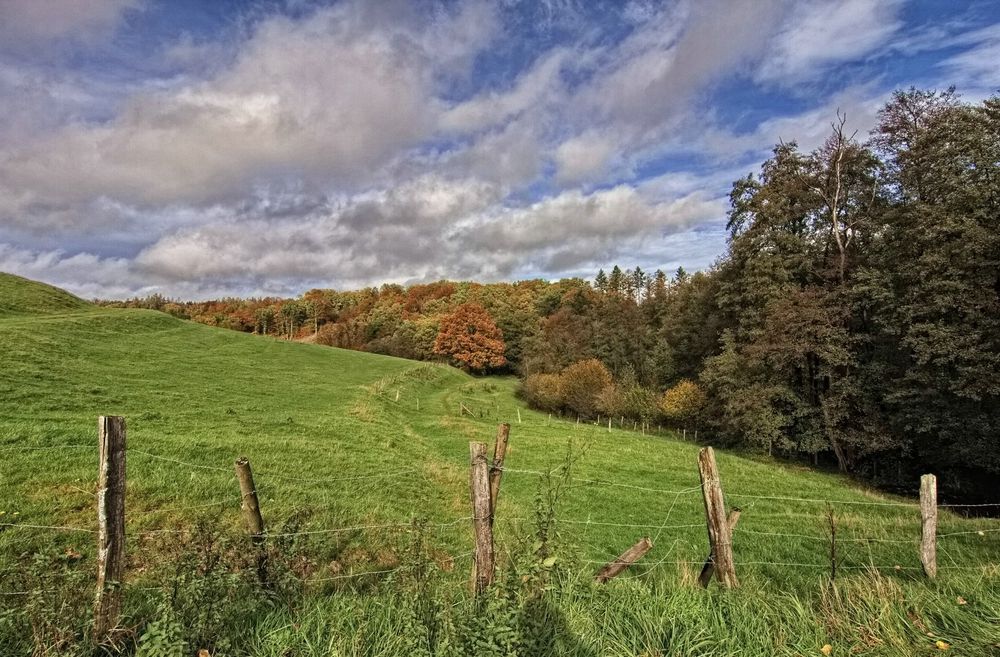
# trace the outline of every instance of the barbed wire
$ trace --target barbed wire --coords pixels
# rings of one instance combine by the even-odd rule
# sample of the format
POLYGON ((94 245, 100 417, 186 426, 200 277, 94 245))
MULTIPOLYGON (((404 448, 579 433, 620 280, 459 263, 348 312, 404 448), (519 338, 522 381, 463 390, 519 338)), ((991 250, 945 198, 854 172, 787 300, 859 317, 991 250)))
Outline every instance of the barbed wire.
POLYGON ((217 471, 222 471, 235 476, 235 472, 230 468, 225 468, 202 464, 198 464, 147 452, 133 448, 128 448, 128 454, 139 454, 157 460, 174 463, 188 467, 202 469, 217 471))
MULTIPOLYGON (((625 484, 603 480, 573 477, 569 477, 568 480, 582 483, 624 488, 666 494, 682 494, 691 492, 701 490, 700 486, 679 490, 671 490, 647 487, 631 484, 625 484)), ((504 466, 501 470, 506 473, 525 474, 539 476, 552 476, 556 473, 535 470, 515 469, 504 466)))
POLYGON ((412 474, 421 470, 417 468, 406 468, 399 471, 370 473, 363 474, 324 478, 307 478, 296 475, 281 473, 274 473, 265 469, 261 471, 254 471, 254 477, 264 479, 279 479, 290 480, 309 483, 320 483, 340 481, 350 481, 366 479, 378 479, 395 477, 407 474, 412 474))
POLYGON ((24 523, 0 523, 0 527, 11 527, 36 529, 57 530, 82 532, 94 534, 99 533, 95 530, 79 527, 67 526, 45 525, 39 525, 24 523))
MULTIPOLYGON (((765 536, 806 539, 824 541, 830 541, 830 535, 818 535, 787 533, 768 532, 738 527, 732 530, 734 534, 743 533, 765 536)), ((895 539, 871 537, 844 537, 838 534, 836 541, 863 542, 899 543, 910 544, 919 544, 921 540, 917 538, 905 539, 895 539)))
POLYGON ((66 444, 64 445, 36 446, 6 446, 0 447, 0 452, 13 452, 28 451, 51 450, 65 449, 86 448, 95 448, 95 445, 79 444, 66 444))
POLYGON ((736 497, 745 499, 764 500, 805 502, 814 503, 822 503, 834 505, 846 504, 844 505, 878 506, 919 508, 920 504, 909 502, 884 502, 848 500, 836 500, 820 498, 790 497, 792 496, 765 496, 734 492, 726 492, 727 497, 736 497))
POLYGON ((990 529, 972 530, 956 532, 952 532, 936 535, 937 539, 961 535, 971 535, 969 534, 983 535, 989 533, 995 533, 1000 532, 1000 528, 996 529, 990 529))
POLYGON ((164 507, 139 510, 138 511, 132 510, 128 512, 131 514, 138 514, 142 515, 156 513, 164 513, 178 511, 194 510, 198 509, 209 508, 228 505, 232 504, 238 506, 241 504, 240 499, 232 499, 222 500, 203 504, 184 506, 164 507))

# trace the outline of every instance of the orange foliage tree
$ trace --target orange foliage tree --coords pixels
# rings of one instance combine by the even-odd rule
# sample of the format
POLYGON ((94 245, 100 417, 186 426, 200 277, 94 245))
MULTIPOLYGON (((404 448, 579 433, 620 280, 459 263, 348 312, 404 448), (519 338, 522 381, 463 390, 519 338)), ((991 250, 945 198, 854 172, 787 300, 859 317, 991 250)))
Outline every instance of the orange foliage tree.
POLYGON ((470 371, 481 372, 503 366, 506 362, 504 336, 488 311, 477 303, 466 303, 457 307, 454 312, 442 319, 434 346, 434 353, 447 356, 458 366, 470 371))

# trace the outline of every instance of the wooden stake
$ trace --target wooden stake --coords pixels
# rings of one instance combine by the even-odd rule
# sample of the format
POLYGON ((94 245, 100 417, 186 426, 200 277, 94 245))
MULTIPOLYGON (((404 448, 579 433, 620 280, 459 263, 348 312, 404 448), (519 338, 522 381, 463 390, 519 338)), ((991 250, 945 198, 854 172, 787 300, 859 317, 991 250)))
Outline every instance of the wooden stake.
POLYGON ((837 568, 836 534, 835 517, 832 506, 828 506, 827 511, 827 516, 830 532, 830 554, 831 570, 830 574, 831 582, 835 580, 837 568))
POLYGON ((470 485, 475 541, 473 572, 474 591, 477 596, 485 591, 492 582, 494 567, 494 551, 492 531, 492 525, 490 521, 490 492, 486 452, 488 447, 483 442, 470 442, 470 485))
POLYGON ((258 549, 258 577, 261 582, 267 584, 267 565, 266 552, 264 548, 266 536, 265 527, 259 505, 259 501, 249 460, 245 457, 241 457, 235 461, 235 470, 241 493, 241 508, 245 523, 252 542, 258 549))
MULTIPOLYGON (((713 556, 711 551, 704 564, 698 579, 699 584, 703 587, 707 587, 710 583, 715 570, 715 565, 713 556)), ((734 508, 728 513, 727 522, 731 533, 735 528, 741 515, 741 509, 734 508)))
POLYGON ((732 548, 732 535, 726 517, 724 499, 713 448, 707 447, 700 449, 698 457, 699 471, 703 492, 705 510, 712 558, 714 562, 717 578, 724 587, 733 588, 739 585, 735 570, 732 548))
POLYGON ((126 425, 124 417, 110 416, 101 416, 98 421, 99 439, 99 465, 97 499, 98 533, 97 568, 97 582, 94 613, 94 635, 97 642, 103 642, 110 631, 117 626, 122 606, 122 588, 124 572, 126 470, 126 425))
POLYGON ((922 532, 920 558, 925 573, 929 578, 934 579, 937 573, 936 552, 937 504, 937 493, 936 476, 932 474, 926 474, 921 477, 920 494, 920 504, 922 523, 922 532))
POLYGON ((652 543, 649 537, 644 537, 639 541, 611 562, 602 567, 595 577, 595 580, 599 583, 604 583, 615 577, 641 558, 653 547, 652 543))
POLYGON ((508 423, 502 423, 498 427, 492 462, 489 469, 490 499, 490 522, 492 523, 495 515, 498 497, 503 471, 504 460, 507 450, 509 438, 510 426, 508 423))

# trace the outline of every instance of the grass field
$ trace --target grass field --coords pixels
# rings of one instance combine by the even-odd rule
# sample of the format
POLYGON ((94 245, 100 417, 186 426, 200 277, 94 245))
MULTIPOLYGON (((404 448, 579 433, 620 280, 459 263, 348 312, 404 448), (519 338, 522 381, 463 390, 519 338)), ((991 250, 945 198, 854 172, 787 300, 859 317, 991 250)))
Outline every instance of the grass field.
MULTIPOLYGON (((231 463, 246 454, 254 468, 262 509, 272 533, 294 534, 294 549, 306 563, 297 572, 309 582, 296 604, 262 605, 245 614, 216 654, 295 655, 387 655, 407 653, 412 614, 403 613, 389 572, 404 562, 409 532, 402 526, 415 518, 426 521, 429 559, 438 566, 436 603, 469 617, 480 612, 466 593, 472 545, 468 496, 468 441, 490 441, 500 420, 514 425, 498 511, 498 541, 507 571, 519 567, 517 546, 533 533, 532 517, 542 485, 538 472, 558 467, 572 454, 572 472, 556 505, 560 577, 547 598, 554 653, 588 655, 817 655, 826 643, 835 655, 912 655, 940 653, 975 656, 1000 654, 1000 522, 941 513, 938 581, 924 579, 917 556, 920 519, 912 500, 876 495, 839 476, 723 452, 717 455, 727 502, 744 510, 733 544, 742 587, 736 591, 702 590, 692 583, 708 550, 694 444, 615 428, 559 421, 529 410, 515 398, 513 378, 474 378, 448 367, 252 336, 186 322, 153 311, 101 309, 47 287, 0 273, 0 524, 0 594, 0 650, 31 655, 32 637, 21 635, 32 597, 14 587, 34 584, 20 576, 34 553, 46 550, 72 555, 72 570, 92 575, 94 536, 64 528, 95 528, 96 416, 121 414, 128 419, 128 620, 138 634, 157 612, 180 536, 206 519, 221 532, 240 529, 239 496, 231 463), (603 588, 589 583, 593 571, 646 534, 655 546, 638 566, 603 588), (838 577, 829 584, 828 505, 838 526, 838 577), (460 402, 475 413, 459 415, 460 402)), ((511 654, 500 639, 475 648, 476 654, 511 654)))

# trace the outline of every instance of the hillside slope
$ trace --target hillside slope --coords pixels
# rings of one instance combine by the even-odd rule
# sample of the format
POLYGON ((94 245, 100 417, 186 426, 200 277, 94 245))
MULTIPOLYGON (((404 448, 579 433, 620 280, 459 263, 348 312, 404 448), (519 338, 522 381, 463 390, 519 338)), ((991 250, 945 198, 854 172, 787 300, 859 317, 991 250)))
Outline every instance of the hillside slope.
POLYGON ((23 315, 44 315, 83 310, 93 305, 65 291, 43 283, 33 281, 11 274, 0 272, 0 317, 23 315))
MULTIPOLYGON (((431 554, 459 586, 467 579, 469 550, 468 441, 489 441, 499 420, 514 424, 496 523, 501 546, 529 533, 540 486, 536 473, 559 465, 571 451, 574 471, 557 505, 561 542, 576 572, 589 573, 646 534, 653 538, 654 550, 618 586, 675 590, 687 596, 707 550, 694 444, 612 428, 558 421, 525 408, 513 395, 513 379, 476 379, 448 367, 253 336, 182 321, 154 311, 97 309, 58 291, 7 277, 0 306, 17 309, 0 318, 0 537, 0 572, 13 568, 26 550, 57 546, 93 558, 92 535, 44 527, 92 528, 96 467, 96 416, 125 415, 128 423, 128 514, 130 581, 150 580, 165 549, 160 532, 182 531, 207 513, 219 527, 240 527, 239 494, 231 471, 234 458, 246 454, 254 467, 264 515, 273 532, 294 532, 317 555, 312 578, 390 568, 398 563, 403 527, 413 518, 428 519, 431 554), (67 302, 58 314, 30 314, 51 298, 67 302)), ((924 588, 915 545, 921 520, 911 501, 887 498, 858 488, 839 476, 721 453, 718 460, 728 503, 745 509, 733 545, 745 591, 781 590, 803 615, 779 654, 797 654, 820 639, 811 609, 820 603, 818 583, 829 567, 826 507, 834 509, 839 529, 841 581, 868 577, 874 568, 904 600, 917 594, 949 606, 957 590, 968 597, 986 581, 995 593, 964 612, 979 641, 1000 641, 1000 634, 985 629, 983 618, 999 617, 996 522, 964 520, 943 511, 940 532, 959 533, 942 546, 943 597, 924 588)), ((765 627, 760 640, 777 651, 765 627)))

